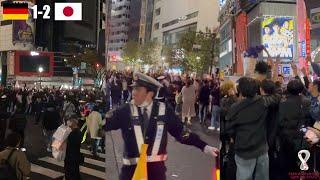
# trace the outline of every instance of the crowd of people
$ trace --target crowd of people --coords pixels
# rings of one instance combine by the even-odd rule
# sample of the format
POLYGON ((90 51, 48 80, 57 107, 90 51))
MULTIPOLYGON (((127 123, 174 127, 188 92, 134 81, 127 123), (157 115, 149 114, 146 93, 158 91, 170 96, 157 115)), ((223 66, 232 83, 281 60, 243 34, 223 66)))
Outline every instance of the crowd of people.
POLYGON ((297 66, 293 63, 291 65, 293 75, 289 81, 285 83, 282 75, 278 74, 278 69, 279 61, 267 61, 269 62, 259 61, 255 64, 254 77, 242 77, 236 82, 227 81, 222 83, 221 88, 222 99, 221 100, 220 113, 222 128, 220 138, 222 142, 221 157, 222 172, 221 177, 227 180, 247 180, 251 179, 260 180, 282 180, 295 178, 298 173, 303 171, 300 168, 301 162, 298 155, 299 150, 307 150, 311 153, 311 157, 308 162, 309 170, 303 173, 310 173, 308 178, 302 174, 300 174, 302 178, 306 179, 311 178, 319 178, 319 152, 319 116, 320 110, 319 101, 320 81, 317 79, 311 82, 309 74, 304 69, 298 70, 297 66), (301 73, 304 78, 299 78, 301 73))
MULTIPOLYGON (((311 157, 309 161, 309 172, 319 172, 319 155, 320 121, 320 80, 316 79, 311 81, 309 73, 304 69, 300 70, 292 63, 293 76, 288 82, 284 81, 283 75, 277 73, 278 61, 267 60, 269 62, 259 61, 255 64, 254 77, 241 77, 237 82, 219 78, 219 72, 202 78, 185 75, 163 74, 146 74, 158 80, 162 86, 155 95, 155 100, 166 104, 174 109, 175 113, 187 127, 198 121, 201 125, 206 125, 209 130, 220 131, 221 149, 221 178, 228 180, 246 180, 253 179, 260 180, 277 179, 281 180, 290 179, 290 172, 300 172, 300 161, 297 153, 303 149, 311 151, 311 157)), ((35 124, 41 124, 46 141, 46 150, 51 153, 52 135, 63 122, 72 128, 72 132, 69 137, 65 160, 66 178, 70 179, 80 176, 79 167, 82 158, 80 151, 81 142, 86 141, 94 155, 103 150, 103 137, 99 132, 106 123, 104 115, 111 109, 115 109, 123 104, 129 103, 132 99, 134 75, 128 72, 108 72, 101 90, 64 90, 52 88, 38 89, 0 89, 0 129, 0 160, 7 160, 11 164, 18 159, 19 169, 16 173, 16 177, 26 177, 30 172, 30 165, 23 151, 24 143, 24 133, 27 121, 26 115, 33 115, 35 124), (85 139, 88 132, 90 138, 85 139), (11 153, 16 149, 18 153, 11 153)))

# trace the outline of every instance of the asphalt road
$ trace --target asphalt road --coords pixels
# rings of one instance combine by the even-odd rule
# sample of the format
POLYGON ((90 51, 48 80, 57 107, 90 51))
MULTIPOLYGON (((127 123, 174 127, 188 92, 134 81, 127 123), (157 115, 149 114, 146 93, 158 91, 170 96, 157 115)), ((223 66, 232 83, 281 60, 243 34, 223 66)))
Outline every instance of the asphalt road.
MULTIPOLYGON (((167 180, 212 180, 212 171, 215 163, 213 158, 205 154, 195 147, 183 145, 175 141, 173 137, 169 136, 168 154, 170 159, 166 162, 167 168, 167 180)), ((87 145, 83 143, 82 150, 86 159, 85 163, 81 166, 81 177, 85 180, 105 179, 108 180, 117 180, 119 171, 122 165, 122 138, 119 130, 106 133, 106 152, 98 155, 101 157, 93 157, 88 150, 87 145)), ((27 127, 25 133, 25 147, 27 150, 27 156, 32 164, 32 172, 30 179, 36 180, 59 179, 63 179, 63 162, 59 162, 52 158, 51 154, 46 152, 46 147, 41 125, 35 125, 32 117, 28 117, 27 127)), ((219 132, 211 132, 202 127, 200 124, 194 121, 191 127, 192 131, 196 133, 209 144, 214 146, 218 146, 218 142, 219 132)))

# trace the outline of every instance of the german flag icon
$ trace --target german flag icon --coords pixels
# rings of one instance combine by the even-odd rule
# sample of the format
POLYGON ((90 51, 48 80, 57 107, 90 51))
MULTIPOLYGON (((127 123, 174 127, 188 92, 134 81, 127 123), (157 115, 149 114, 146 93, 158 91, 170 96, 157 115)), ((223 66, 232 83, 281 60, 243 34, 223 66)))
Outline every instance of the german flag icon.
POLYGON ((27 20, 29 16, 28 8, 28 4, 26 3, 3 3, 3 10, 2 19, 5 20, 27 20))

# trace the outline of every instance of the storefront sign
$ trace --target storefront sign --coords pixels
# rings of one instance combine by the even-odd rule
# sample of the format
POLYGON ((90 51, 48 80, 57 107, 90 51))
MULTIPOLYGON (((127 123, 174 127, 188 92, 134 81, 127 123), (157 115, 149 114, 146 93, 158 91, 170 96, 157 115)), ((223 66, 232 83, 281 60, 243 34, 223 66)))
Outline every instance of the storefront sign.
POLYGON ((311 52, 311 43, 310 45, 311 41, 310 39, 311 37, 310 26, 310 22, 308 18, 306 21, 306 52, 307 56, 310 56, 311 52))
POLYGON ((242 58, 242 54, 247 48, 247 17, 246 13, 242 12, 236 18, 236 26, 235 31, 236 29, 235 36, 235 40, 237 45, 236 52, 236 73, 243 75, 245 71, 244 68, 244 61, 242 58))
POLYGON ((291 64, 280 64, 278 67, 278 73, 284 75, 282 76, 287 77, 291 75, 292 67, 291 69, 291 64))
POLYGON ((301 57, 306 57, 306 43, 307 42, 303 41, 301 43, 301 57))
POLYGON ((313 29, 320 28, 320 8, 315 8, 314 10, 313 8, 310 12, 310 16, 311 28, 313 29))
MULTIPOLYGON (((293 18, 289 17, 266 17, 262 22, 262 40, 263 44, 269 52, 272 57, 276 57, 278 56, 281 58, 291 59, 291 61, 293 57, 294 35, 294 27, 293 18)), ((267 58, 267 55, 264 51, 263 56, 267 58)))

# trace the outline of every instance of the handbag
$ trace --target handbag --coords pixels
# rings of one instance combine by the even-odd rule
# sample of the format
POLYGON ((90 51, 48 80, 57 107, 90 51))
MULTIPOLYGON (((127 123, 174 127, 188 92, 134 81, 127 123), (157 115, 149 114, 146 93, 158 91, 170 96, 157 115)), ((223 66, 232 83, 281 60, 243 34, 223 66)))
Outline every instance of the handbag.
POLYGON ((53 157, 59 161, 63 161, 65 159, 66 153, 66 149, 67 143, 66 141, 68 137, 72 130, 69 127, 62 124, 55 132, 53 135, 53 141, 51 147, 52 145, 52 153, 53 157))

